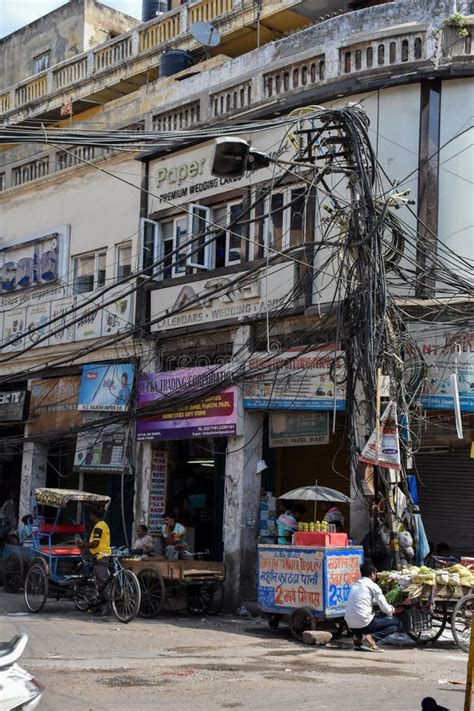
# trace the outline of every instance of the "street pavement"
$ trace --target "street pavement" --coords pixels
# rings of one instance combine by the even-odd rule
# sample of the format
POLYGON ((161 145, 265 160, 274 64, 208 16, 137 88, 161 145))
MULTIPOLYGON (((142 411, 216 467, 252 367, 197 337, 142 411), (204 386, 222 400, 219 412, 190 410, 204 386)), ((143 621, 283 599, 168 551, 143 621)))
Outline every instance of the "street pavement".
POLYGON ((46 711, 148 711, 166 708, 175 711, 214 711, 225 709, 273 711, 288 708, 294 711, 309 709, 346 711, 419 711, 422 697, 431 695, 442 705, 454 711, 463 709, 464 690, 467 656, 457 649, 448 635, 436 646, 408 648, 386 647, 384 653, 354 652, 348 639, 320 649, 295 642, 284 625, 277 631, 270 630, 263 618, 245 619, 226 616, 195 618, 184 613, 166 614, 155 620, 136 620, 125 626, 112 618, 97 618, 76 611, 70 603, 48 601, 44 611, 36 615, 26 613, 22 595, 11 595, 1 592, 0 599, 2 641, 23 630, 29 635, 29 644, 19 664, 34 674, 46 687, 41 710, 46 711))

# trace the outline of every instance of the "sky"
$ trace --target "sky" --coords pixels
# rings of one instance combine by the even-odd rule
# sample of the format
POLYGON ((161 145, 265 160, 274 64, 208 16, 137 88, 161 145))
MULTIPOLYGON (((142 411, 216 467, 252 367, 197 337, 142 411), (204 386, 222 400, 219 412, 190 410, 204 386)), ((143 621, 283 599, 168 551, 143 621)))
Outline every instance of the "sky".
MULTIPOLYGON (((44 15, 62 5, 65 4, 65 0, 0 0, 0 37, 4 37, 12 32, 44 15)), ((105 4, 115 9, 141 19, 141 10, 142 0, 105 0, 103 4, 105 4)))

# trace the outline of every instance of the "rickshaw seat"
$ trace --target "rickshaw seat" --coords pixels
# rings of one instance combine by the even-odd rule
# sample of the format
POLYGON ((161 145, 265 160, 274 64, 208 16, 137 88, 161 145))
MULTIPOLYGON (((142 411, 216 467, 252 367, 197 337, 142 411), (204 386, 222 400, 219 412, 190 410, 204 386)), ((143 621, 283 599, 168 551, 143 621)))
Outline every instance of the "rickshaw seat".
POLYGON ((42 523, 40 529, 40 534, 51 534, 54 530, 54 533, 73 534, 85 534, 85 524, 69 524, 59 523, 55 527, 53 523, 42 523))
POLYGON ((81 556, 81 549, 78 547, 68 546, 54 545, 50 547, 48 546, 40 546, 40 552, 46 555, 71 556, 81 556))

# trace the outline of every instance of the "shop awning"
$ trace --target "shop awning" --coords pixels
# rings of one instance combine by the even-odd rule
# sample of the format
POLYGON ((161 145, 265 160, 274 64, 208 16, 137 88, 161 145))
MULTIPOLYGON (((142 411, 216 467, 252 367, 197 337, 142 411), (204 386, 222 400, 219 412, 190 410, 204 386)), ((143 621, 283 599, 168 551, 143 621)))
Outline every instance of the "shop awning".
POLYGON ((106 508, 109 506, 111 500, 108 496, 90 493, 84 491, 64 489, 44 488, 37 488, 35 492, 36 503, 60 508, 64 508, 70 502, 77 502, 94 504, 106 508))

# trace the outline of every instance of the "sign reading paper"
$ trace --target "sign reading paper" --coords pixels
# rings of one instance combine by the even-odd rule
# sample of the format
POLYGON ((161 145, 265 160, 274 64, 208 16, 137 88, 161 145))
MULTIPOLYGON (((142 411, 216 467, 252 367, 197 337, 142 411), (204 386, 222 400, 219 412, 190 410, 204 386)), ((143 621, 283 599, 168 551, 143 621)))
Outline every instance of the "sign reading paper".
POLYGON ((127 410, 132 391, 134 378, 134 366, 130 364, 99 364, 95 365, 88 365, 83 367, 79 397, 78 409, 90 411, 123 411, 127 410))
POLYGON ((142 375, 138 383, 138 408, 150 407, 166 397, 176 397, 185 393, 190 400, 187 404, 176 406, 170 405, 169 408, 146 417, 141 417, 137 422, 137 440, 150 440, 154 439, 171 440, 200 437, 233 436, 240 434, 242 422, 242 412, 240 404, 240 389, 235 386, 224 388, 218 392, 199 398, 199 394, 192 398, 192 393, 217 385, 226 377, 225 371, 205 367, 142 375))
POLYGON ((244 386, 244 407, 248 409, 307 410, 317 410, 328 411, 345 409, 345 393, 343 384, 345 377, 345 361, 343 351, 329 347, 303 352, 299 349, 291 349, 281 354, 259 353, 249 359, 248 366, 249 373, 244 386))
POLYGON ((310 445, 320 445, 329 443, 329 414, 326 412, 309 412, 281 411, 281 412, 270 412, 269 435, 269 447, 295 446, 310 445))
POLYGON ((150 533, 157 533, 161 531, 161 527, 163 523, 163 515, 165 511, 166 499, 167 476, 168 456, 167 452, 159 450, 153 450, 152 453, 150 490, 149 503, 148 526, 150 533))

